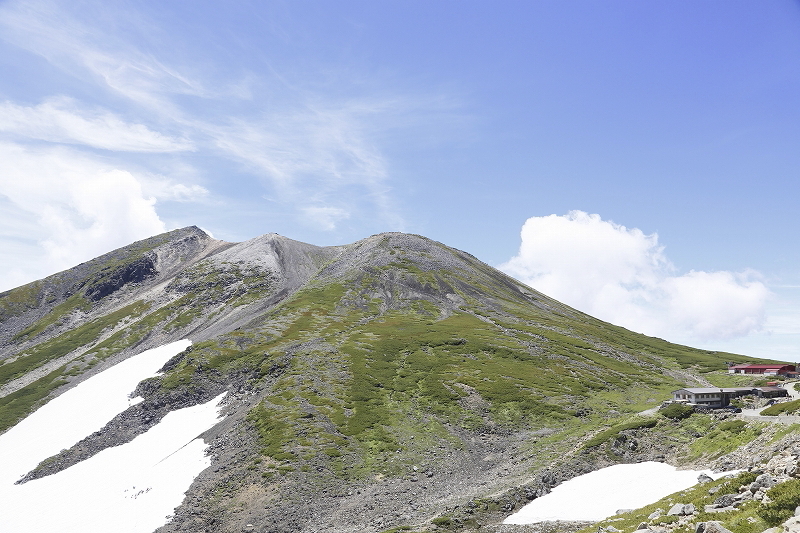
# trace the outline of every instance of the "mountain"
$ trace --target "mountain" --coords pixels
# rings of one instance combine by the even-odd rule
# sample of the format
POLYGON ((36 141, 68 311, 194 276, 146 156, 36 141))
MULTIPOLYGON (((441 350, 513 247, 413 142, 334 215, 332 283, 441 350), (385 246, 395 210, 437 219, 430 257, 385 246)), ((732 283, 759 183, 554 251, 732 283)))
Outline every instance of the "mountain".
POLYGON ((511 511, 565 479, 612 463, 680 458, 680 442, 648 437, 660 421, 630 417, 667 399, 669 391, 688 385, 724 385, 726 362, 747 362, 747 357, 680 346, 605 323, 558 302, 488 266, 467 253, 417 235, 387 232, 344 246, 317 247, 271 233, 242 243, 220 242, 193 226, 140 241, 39 281, 0 294, 0 431, 6 431, 43 404, 135 354, 185 338, 193 344, 164 364, 161 374, 139 382, 134 395, 143 397, 100 429, 40 464, 19 481, 24 484, 50 476, 146 433, 173 411, 199 405, 225 394, 222 419, 201 435, 211 453, 211 465, 196 478, 171 520, 158 531, 304 531, 467 530, 498 522, 511 511), (636 435, 626 446, 618 446, 618 435, 636 435))

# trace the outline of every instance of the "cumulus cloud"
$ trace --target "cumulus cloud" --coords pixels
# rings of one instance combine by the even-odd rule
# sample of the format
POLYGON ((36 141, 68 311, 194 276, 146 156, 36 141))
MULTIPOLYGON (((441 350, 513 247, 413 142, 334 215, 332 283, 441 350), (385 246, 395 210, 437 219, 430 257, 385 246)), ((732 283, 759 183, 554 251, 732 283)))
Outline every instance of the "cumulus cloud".
POLYGON ((581 211, 573 211, 563 216, 554 215, 529 218, 522 227, 519 253, 499 268, 546 294, 591 315, 636 331, 667 338, 724 339, 746 335, 763 327, 765 307, 770 293, 755 271, 737 272, 719 271, 715 272, 693 271, 679 275, 666 256, 656 234, 647 235, 637 228, 629 228, 581 211))
POLYGON ((30 138, 54 142, 84 145, 102 149, 120 151, 159 152, 172 152, 192 149, 192 144, 185 140, 173 138, 156 132, 141 124, 127 123, 117 116, 107 111, 99 110, 91 111, 80 109, 74 100, 64 97, 54 97, 34 107, 18 105, 7 101, 0 104, 0 131, 30 138))
POLYGON ((150 194, 142 187, 145 182, 150 184, 150 192, 160 188, 167 199, 171 196, 197 193, 197 188, 169 182, 156 186, 152 176, 142 177, 130 171, 64 147, 31 148, 9 143, 0 143, 0 208, 0 224, 4 229, 0 237, 4 249, 15 251, 0 258, 0 291, 75 265, 113 249, 164 231, 166 227, 154 208, 159 197, 150 194))

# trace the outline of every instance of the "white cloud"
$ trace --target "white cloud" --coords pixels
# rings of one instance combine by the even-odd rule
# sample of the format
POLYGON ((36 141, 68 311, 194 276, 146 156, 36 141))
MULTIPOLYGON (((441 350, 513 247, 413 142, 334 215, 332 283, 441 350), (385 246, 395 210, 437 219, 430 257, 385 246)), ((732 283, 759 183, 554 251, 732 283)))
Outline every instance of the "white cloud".
MULTIPOLYGON (((218 69, 212 61, 186 61, 185 49, 165 46, 173 36, 143 11, 129 6, 110 10, 91 1, 88 9, 50 0, 11 0, 0 3, 0 39, 45 60, 50 66, 70 76, 81 92, 79 97, 51 96, 35 106, 15 100, 0 105, 0 138, 20 143, 33 139, 110 150, 115 164, 92 163, 108 170, 147 169, 131 174, 141 190, 129 196, 166 202, 209 202, 209 190, 191 183, 201 171, 204 183, 216 179, 215 189, 233 199, 252 190, 252 181, 260 181, 276 204, 272 207, 295 215, 297 221, 323 231, 336 231, 347 218, 393 230, 405 229, 392 193, 390 167, 380 146, 397 131, 413 127, 421 144, 439 143, 463 123, 456 109, 460 105, 445 94, 398 96, 394 86, 382 88, 365 97, 363 83, 356 98, 339 86, 320 95, 317 72, 305 78, 302 69, 249 71, 250 61, 218 69), (104 107, 85 103, 88 94, 104 107), (224 74, 236 71, 235 80, 224 74)), ((50 222, 77 212, 75 207, 63 208, 57 201, 34 211, 41 226, 34 242, 50 242, 50 222)), ((192 222, 190 208, 168 204, 159 207, 163 220, 192 222)), ((84 223, 80 215, 71 224, 80 230, 84 223)), ((343 85, 354 83, 348 74, 343 85)), ((46 252, 52 257, 58 245, 46 252)), ((54 240, 65 243, 63 235, 54 240)))
POLYGON ((723 339, 746 335, 763 328, 765 308, 770 292, 753 271, 735 273, 724 271, 714 272, 692 271, 678 276, 666 257, 656 234, 647 235, 637 228, 631 229, 580 211, 573 211, 564 216, 554 215, 528 218, 521 231, 522 242, 518 254, 499 268, 548 295, 589 314, 636 331, 668 338, 723 339))
POLYGON ((769 285, 774 293, 767 304, 766 311, 766 320, 762 329, 745 337, 734 338, 727 340, 717 340, 693 343, 692 345, 701 348, 728 351, 735 353, 742 353, 751 356, 795 362, 800 361, 800 294, 794 289, 778 285, 769 285))
POLYGON ((143 190, 146 195, 155 197, 160 201, 193 202, 199 202, 205 200, 210 197, 210 192, 205 187, 195 184, 188 184, 177 183, 170 179, 162 176, 154 178, 150 177, 141 177, 139 180, 143 190))
POLYGON ((757 273, 753 272, 734 273, 726 271, 709 272, 693 271, 681 276, 665 278, 662 283, 670 321, 682 330, 692 332, 696 338, 731 338, 744 335, 762 329, 765 319, 765 307, 770 293, 766 286, 760 281, 757 273))
MULTIPOLYGON (((262 176, 273 186, 281 200, 296 203, 310 202, 346 204, 349 212, 357 211, 354 198, 365 198, 379 209, 381 217, 398 230, 403 224, 392 205, 387 184, 389 176, 386 163, 378 147, 369 142, 370 120, 381 123, 380 114, 385 110, 381 104, 366 105, 358 104, 301 107, 290 112, 233 120, 225 125, 198 125, 203 131, 226 156, 238 160, 257 174, 262 176), (360 191, 356 196, 352 192, 354 187, 360 191)), ((334 228, 328 221, 321 225, 328 230, 334 228)))
POLYGON ((312 225, 327 231, 331 231, 335 229, 338 222, 345 219, 349 218, 350 214, 344 209, 333 207, 325 207, 314 206, 302 208, 301 211, 308 222, 312 225))
MULTIPOLYGON (((380 131, 407 122, 414 107, 444 105, 429 98, 416 102, 391 97, 330 100, 290 84, 276 73, 274 79, 254 79, 252 74, 244 73, 244 81, 239 83, 202 77, 185 66, 176 67, 133 44, 124 37, 134 31, 145 42, 159 31, 146 21, 101 20, 102 14, 75 11, 67 5, 41 0, 29 2, 8 2, 0 7, 0 26, 4 39, 47 60, 56 67, 126 98, 146 116, 157 116, 158 121, 181 133, 178 137, 153 138, 156 133, 142 125, 125 124, 125 132, 139 142, 136 146, 149 142, 165 151, 191 148, 186 138, 194 139, 198 150, 241 163, 251 173, 275 190, 270 192, 281 202, 301 209, 305 205, 343 205, 349 213, 370 212, 394 229, 402 229, 404 225, 389 194, 387 165, 377 145, 370 141, 380 131), (257 82, 270 93, 271 105, 258 107, 258 112, 242 113, 240 109, 220 120, 206 110, 211 106, 191 106, 183 95, 192 95, 192 101, 217 102, 219 106, 227 106, 231 98, 248 100, 253 98, 252 85, 257 82), (249 89, 242 92, 242 83, 249 89)), ((72 126, 72 137, 76 136, 77 124, 106 127, 113 117, 89 117, 84 113, 58 117, 72 126)), ((106 135, 92 135, 91 145, 103 147, 106 135)), ((41 133, 44 128, 35 128, 39 138, 53 139, 41 133)), ((16 121, 13 125, 17 132, 25 131, 16 121)), ((47 118, 52 122, 54 113, 48 108, 47 118)), ((121 135, 121 124, 116 124, 115 133, 121 135)), ((332 218, 321 227, 330 228, 332 218)), ((10 108, 18 112, 18 107, 10 103, 10 108)))
POLYGON ((120 17, 127 20, 111 20, 102 18, 107 12, 102 5, 84 6, 79 14, 85 19, 95 18, 88 23, 77 18, 69 5, 43 1, 7 2, 0 8, 0 25, 3 29, 3 39, 43 57, 56 67, 77 76, 88 77, 122 95, 154 109, 168 110, 173 107, 163 95, 174 94, 201 96, 207 91, 194 79, 164 64, 151 55, 143 52, 127 43, 121 34, 136 23, 135 17, 120 17))
POLYGON ((152 193, 159 190, 164 199, 187 197, 203 193, 202 187, 167 182, 159 184, 150 176, 142 176, 64 147, 31 148, 0 142, 0 197, 4 208, 0 213, 0 224, 4 229, 0 239, 5 250, 14 249, 17 253, 0 256, 0 291, 72 266, 124 245, 165 231, 166 227, 156 211, 155 205, 158 197, 152 193), (146 192, 142 183, 150 184, 146 192))
POLYGON ((122 151, 157 152, 172 152, 192 149, 192 144, 185 140, 173 138, 154 131, 141 124, 132 124, 107 111, 89 111, 80 109, 74 100, 64 97, 50 99, 34 107, 21 106, 7 101, 0 104, 0 131, 40 140, 83 145, 109 150, 122 151))

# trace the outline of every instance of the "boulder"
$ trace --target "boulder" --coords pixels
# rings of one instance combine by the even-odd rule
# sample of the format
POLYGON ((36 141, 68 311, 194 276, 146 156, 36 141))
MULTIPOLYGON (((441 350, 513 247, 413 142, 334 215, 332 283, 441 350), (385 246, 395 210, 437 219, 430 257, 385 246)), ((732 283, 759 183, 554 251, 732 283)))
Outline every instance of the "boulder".
POLYGON ((735 494, 725 494, 717 498, 716 498, 713 505, 716 507, 728 507, 732 506, 737 502, 736 497, 739 495, 735 494))
POLYGON ((667 515, 670 516, 680 516, 684 514, 683 512, 684 508, 684 504, 678 503, 676 503, 668 510, 667 515))
POLYGON ((704 523, 705 525, 703 533, 732 533, 731 531, 721 525, 721 522, 717 521, 709 521, 704 523))
POLYGON ((796 466, 797 459, 785 450, 781 454, 773 456, 768 462, 765 469, 767 472, 779 477, 790 476, 796 471, 797 464, 796 466))
POLYGON ((724 507, 719 507, 713 504, 704 506, 704 512, 709 513, 717 513, 731 511, 736 509, 732 506, 724 507))
POLYGON ((684 516, 693 514, 695 511, 695 506, 692 504, 685 504, 677 503, 671 507, 667 513, 668 516, 684 516))
POLYGON ((702 484, 707 483, 713 481, 713 478, 703 473, 701 473, 698 477, 697 479, 698 483, 702 484))
POLYGON ((769 488, 775 485, 775 479, 770 475, 765 473, 759 475, 754 482, 758 487, 765 488, 769 488))
POLYGON ((800 517, 796 516, 790 518, 784 522, 782 526, 783 532, 788 533, 796 533, 800 532, 800 517))
POLYGON ((648 520, 654 520, 658 518, 663 514, 663 510, 661 509, 657 509, 648 516, 648 520))

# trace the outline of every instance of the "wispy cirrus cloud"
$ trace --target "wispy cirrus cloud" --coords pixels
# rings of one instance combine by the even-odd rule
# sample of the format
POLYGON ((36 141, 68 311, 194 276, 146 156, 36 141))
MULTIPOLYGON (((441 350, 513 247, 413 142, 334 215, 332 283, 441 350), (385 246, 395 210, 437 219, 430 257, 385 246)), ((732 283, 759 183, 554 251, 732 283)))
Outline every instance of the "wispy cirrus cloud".
POLYGON ((307 221, 325 230, 332 230, 336 228, 337 223, 350 217, 350 213, 344 209, 328 206, 310 206, 301 208, 301 212, 307 217, 307 221))
MULTIPOLYGON (((391 194, 388 166, 379 146, 370 140, 380 132, 408 119, 406 115, 416 113, 415 102, 395 96, 334 99, 293 85, 278 75, 268 81, 244 70, 241 80, 208 80, 189 65, 174 66, 125 38, 123 34, 139 32, 145 37, 155 29, 148 23, 125 20, 126 32, 113 32, 119 21, 111 20, 102 25, 85 14, 56 3, 41 1, 9 2, 0 7, 0 28, 4 28, 4 39, 49 61, 55 67, 126 99, 141 113, 142 122, 128 128, 130 145, 150 143, 166 152, 193 148, 235 164, 270 189, 270 195, 294 210, 299 221, 317 223, 318 230, 329 231, 333 217, 309 217, 307 207, 341 209, 355 216, 368 210, 370 218, 382 220, 394 230, 404 226, 391 194), (221 115, 202 111, 209 108, 226 107, 230 99, 247 101, 252 105, 221 115), (258 106, 259 93, 253 87, 269 92, 270 106, 258 106), (148 118, 176 133, 168 136, 149 126, 148 118), (185 97, 190 96, 194 104, 188 106, 185 97)), ((86 122, 91 126, 113 121, 111 113, 86 122)), ((104 147, 103 142, 84 134, 80 139, 88 145, 104 147)), ((72 138, 77 141, 75 116, 69 116, 73 123, 72 138)), ((18 104, 8 103, 7 107, 21 115, 18 104)), ((51 134, 49 140, 68 137, 51 134)))
POLYGON ((88 5, 70 6, 47 0, 5 2, 0 8, 0 27, 3 31, 3 39, 44 58, 54 66, 74 76, 90 79, 142 105, 163 110, 172 106, 164 95, 173 94, 203 96, 208 92, 196 79, 168 66, 152 55, 139 49, 121 35, 122 29, 135 25, 135 13, 129 13, 127 17, 121 11, 118 18, 100 18, 113 10, 102 9, 100 3, 93 9, 88 5))
POLYGON ((379 211, 378 215, 395 229, 402 229, 403 222, 393 205, 390 192, 388 167, 379 147, 369 141, 373 121, 381 124, 383 106, 379 104, 369 107, 332 104, 328 107, 301 107, 285 113, 267 114, 246 119, 236 119, 221 125, 202 124, 203 132, 210 138, 217 149, 248 168, 264 182, 270 184, 282 201, 293 204, 305 223, 316 221, 319 229, 328 231, 335 227, 335 222, 363 209, 366 203, 379 211))
POLYGON ((179 183, 162 176, 142 176, 139 179, 143 191, 146 195, 157 198, 160 201, 169 201, 185 203, 190 202, 201 202, 207 200, 210 196, 209 190, 202 186, 197 184, 189 184, 179 183))
MULTIPOLYGON (((223 210, 238 202, 248 205, 247 216, 260 217, 257 199, 266 196, 263 212, 280 212, 304 227, 329 234, 361 225, 377 230, 402 230, 406 226, 396 201, 391 164, 383 144, 400 129, 415 128, 434 139, 434 129, 421 124, 448 123, 439 119, 459 106, 445 95, 403 95, 387 84, 375 90, 359 91, 316 89, 313 72, 290 79, 276 68, 251 70, 246 63, 230 68, 218 68, 201 58, 172 53, 169 31, 131 5, 73 4, 44 0, 10 1, 0 4, 0 40, 43 59, 60 80, 69 75, 78 89, 70 92, 71 83, 55 85, 59 93, 38 95, 24 102, 6 97, 0 105, 0 130, 6 169, 0 171, 0 180, 17 179, 34 172, 30 185, 34 202, 25 200, 20 188, 1 186, 2 199, 33 221, 35 238, 25 240, 29 264, 48 264, 43 273, 68 266, 70 260, 85 260, 92 250, 104 251, 165 228, 164 220, 208 224, 204 219, 192 220, 193 202, 223 210), (118 201, 116 213, 102 210, 101 196, 107 195, 109 206, 118 201), (45 191, 48 181, 58 181, 51 191, 45 191), (130 232, 118 230, 126 223, 133 224, 130 232), (264 192, 242 197, 258 187, 264 192), (95 245, 79 244, 83 240, 95 240, 95 245)), ((0 211, 0 232, 15 226, 9 215, 0 211)), ((21 242, 23 232, 13 229, 5 242, 21 242)), ((237 233, 236 229, 209 228, 222 233, 237 233)), ((221 217, 233 221, 238 214, 227 213, 221 217)))
POLYGON ((301 185, 313 175, 322 176, 332 185, 368 184, 383 181, 388 174, 384 160, 378 148, 367 141, 367 121, 380 117, 381 105, 368 109, 343 105, 330 104, 325 107, 300 106, 290 111, 232 120, 220 125, 204 124, 198 126, 210 135, 217 147, 229 154, 260 169, 279 187, 288 189, 301 185))
POLYGON ((563 216, 554 215, 528 218, 521 231, 521 244, 518 254, 499 268, 544 293, 591 315, 636 331, 668 338, 689 338, 697 340, 726 339, 742 336, 761 330, 765 321, 765 309, 771 293, 756 272, 694 271, 679 275, 666 256, 656 234, 647 235, 637 228, 629 228, 581 211, 573 211, 563 216))
POLYGON ((168 136, 155 131, 142 124, 126 122, 116 115, 106 110, 82 110, 73 99, 61 96, 51 98, 36 106, 23 106, 7 101, 0 103, 0 131, 20 137, 62 143, 74 144, 115 151, 158 152, 170 152, 190 150, 194 147, 188 140, 168 136))

